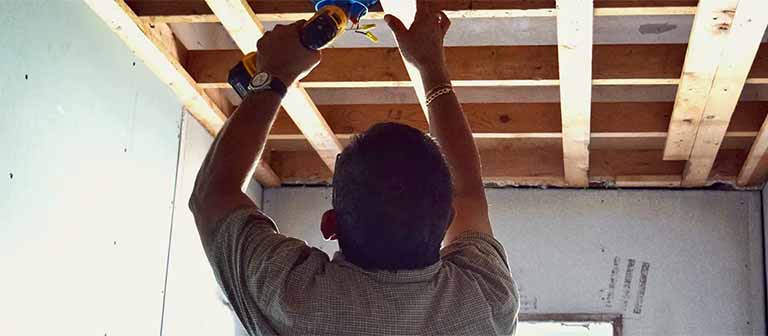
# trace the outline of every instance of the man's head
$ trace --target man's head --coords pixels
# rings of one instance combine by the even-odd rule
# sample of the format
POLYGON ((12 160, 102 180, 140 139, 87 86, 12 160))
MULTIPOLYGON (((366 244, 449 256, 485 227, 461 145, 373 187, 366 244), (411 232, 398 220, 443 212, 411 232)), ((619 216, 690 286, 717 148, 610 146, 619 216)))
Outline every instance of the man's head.
POLYGON ((440 245, 452 217, 452 184, 449 169, 437 144, 429 137, 417 129, 405 125, 393 123, 383 123, 374 126, 354 139, 337 160, 333 184, 333 205, 335 213, 336 231, 341 249, 347 260, 365 269, 414 269, 426 267, 438 261, 440 245))

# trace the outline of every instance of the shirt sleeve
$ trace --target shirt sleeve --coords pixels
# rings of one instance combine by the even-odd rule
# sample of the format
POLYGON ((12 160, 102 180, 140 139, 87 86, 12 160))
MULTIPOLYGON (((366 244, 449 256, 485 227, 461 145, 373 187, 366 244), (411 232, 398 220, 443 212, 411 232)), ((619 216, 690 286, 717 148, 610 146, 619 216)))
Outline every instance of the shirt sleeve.
POLYGON ((285 294, 307 285, 329 262, 328 256, 321 250, 307 246, 305 242, 279 234, 273 220, 256 208, 245 208, 234 212, 224 219, 217 229, 213 242, 207 252, 215 277, 236 314, 250 334, 273 334, 284 327, 278 324, 288 322, 280 303, 285 294))
POLYGON ((451 243, 441 250, 441 257, 443 261, 454 265, 478 286, 492 309, 497 333, 502 334, 512 334, 516 326, 519 309, 519 295, 517 287, 511 275, 506 253, 501 243, 490 235, 484 233, 467 231, 461 234, 451 243))

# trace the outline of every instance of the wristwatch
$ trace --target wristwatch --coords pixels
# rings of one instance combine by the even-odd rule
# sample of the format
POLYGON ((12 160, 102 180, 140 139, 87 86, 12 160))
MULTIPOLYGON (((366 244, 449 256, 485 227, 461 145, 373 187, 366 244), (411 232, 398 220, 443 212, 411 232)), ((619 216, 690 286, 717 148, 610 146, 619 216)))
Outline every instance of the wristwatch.
POLYGON ((285 84, 279 79, 266 72, 261 72, 254 75, 249 84, 247 89, 249 94, 254 92, 273 91, 279 94, 281 98, 284 98, 287 92, 287 88, 285 84))

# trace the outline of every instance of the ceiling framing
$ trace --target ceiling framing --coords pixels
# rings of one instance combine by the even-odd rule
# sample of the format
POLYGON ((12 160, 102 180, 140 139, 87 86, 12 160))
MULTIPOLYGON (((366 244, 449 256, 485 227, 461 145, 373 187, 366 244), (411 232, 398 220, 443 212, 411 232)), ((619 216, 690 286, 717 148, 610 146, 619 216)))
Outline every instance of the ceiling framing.
MULTIPOLYGON (((448 66, 480 150, 485 182, 502 185, 581 187, 604 185, 623 187, 703 187, 719 182, 741 187, 758 187, 768 178, 768 45, 766 38, 768 1, 754 0, 430 0, 454 20, 446 51, 448 66), (493 33, 515 24, 531 28, 505 42, 506 33, 493 33), (638 23, 640 30, 615 35, 622 27, 638 23)), ((324 61, 308 78, 289 90, 254 178, 266 185, 330 183, 336 156, 353 136, 378 122, 397 121, 425 130, 429 129, 417 72, 406 67, 397 49, 386 37, 378 47, 347 33, 336 48, 324 50, 324 61)), ((228 70, 247 52, 256 51, 256 41, 272 24, 311 17, 312 8, 308 0, 84 0, 163 82, 176 93, 187 110, 215 135, 240 101, 225 81, 228 70)), ((367 18, 380 21, 386 12, 412 20, 416 0, 383 0, 367 18)), ((378 34, 390 34, 382 26, 378 34)))

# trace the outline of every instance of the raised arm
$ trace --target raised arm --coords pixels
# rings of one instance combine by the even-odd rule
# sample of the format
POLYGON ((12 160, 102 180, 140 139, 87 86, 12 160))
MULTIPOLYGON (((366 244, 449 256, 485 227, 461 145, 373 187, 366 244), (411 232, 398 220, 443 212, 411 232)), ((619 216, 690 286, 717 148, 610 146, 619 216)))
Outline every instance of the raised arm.
MULTIPOLYGON (((467 121, 456 95, 452 91, 438 96, 428 104, 429 112, 430 131, 441 147, 451 170, 454 182, 454 202, 455 217, 445 236, 445 242, 449 243, 459 234, 466 231, 474 231, 492 234, 488 213, 488 206, 481 176, 481 168, 479 154, 467 121)), ((419 70, 427 94, 440 87, 450 87, 450 80, 445 61, 443 40, 450 26, 450 20, 443 12, 431 11, 425 2, 420 1, 413 25, 408 30, 397 17, 389 15, 384 18, 395 34, 400 49, 405 59, 419 70)))
MULTIPOLYGON (((244 194, 243 189, 250 178, 265 147, 267 137, 276 117, 282 98, 276 91, 268 90, 249 94, 220 131, 209 151, 198 174, 189 204, 194 215, 203 244, 208 245, 219 223, 224 217, 240 207, 253 206, 252 201, 244 194)), ((268 32, 258 42, 259 53, 258 58, 259 70, 268 73, 282 81, 287 87, 291 86, 313 69, 319 63, 321 55, 302 46, 299 37, 299 32, 304 23, 300 21, 287 26, 279 25, 272 31, 268 32)))

